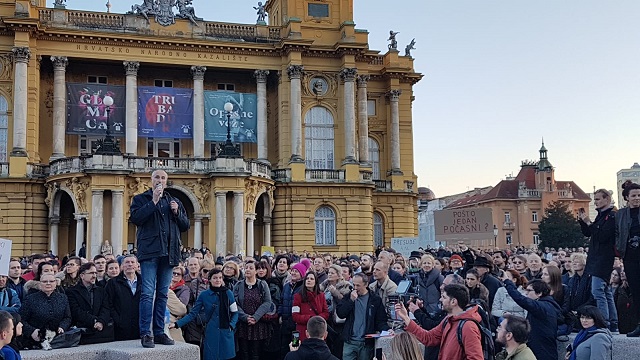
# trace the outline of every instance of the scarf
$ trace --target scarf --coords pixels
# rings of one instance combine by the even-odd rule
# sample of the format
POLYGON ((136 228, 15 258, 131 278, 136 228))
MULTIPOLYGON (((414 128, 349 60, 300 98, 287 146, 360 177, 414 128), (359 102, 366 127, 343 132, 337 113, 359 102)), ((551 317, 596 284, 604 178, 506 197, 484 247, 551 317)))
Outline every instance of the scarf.
POLYGON ((171 285, 170 288, 172 291, 175 291, 175 289, 183 285, 185 285, 185 283, 184 279, 182 279, 174 285, 171 285))
POLYGON ((575 338, 572 347, 572 351, 569 360, 576 360, 576 350, 579 345, 590 337, 590 333, 591 331, 595 331, 597 329, 595 325, 589 328, 580 330, 580 331, 575 338))
POLYGON ((220 320, 219 323, 219 329, 230 329, 230 305, 229 300, 227 294, 228 289, 225 286, 217 287, 210 286, 210 288, 214 294, 218 294, 220 303, 219 310, 220 308, 219 315, 220 320))

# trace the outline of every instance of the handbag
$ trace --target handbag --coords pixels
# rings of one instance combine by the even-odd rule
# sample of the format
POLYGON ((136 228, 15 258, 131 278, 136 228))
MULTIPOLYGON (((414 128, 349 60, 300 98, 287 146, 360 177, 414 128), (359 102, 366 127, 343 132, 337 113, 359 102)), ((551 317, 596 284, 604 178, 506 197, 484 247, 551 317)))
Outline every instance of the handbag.
POLYGON ((75 347, 79 345, 82 333, 82 330, 79 328, 73 328, 61 334, 57 335, 51 340, 50 345, 52 349, 57 349, 75 347))

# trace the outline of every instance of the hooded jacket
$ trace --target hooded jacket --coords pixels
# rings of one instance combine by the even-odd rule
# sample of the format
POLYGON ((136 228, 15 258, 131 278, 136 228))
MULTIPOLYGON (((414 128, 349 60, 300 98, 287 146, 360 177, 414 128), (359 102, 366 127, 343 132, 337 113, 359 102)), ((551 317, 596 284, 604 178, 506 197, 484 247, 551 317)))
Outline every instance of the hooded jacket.
POLYGON ((440 351, 438 359, 445 360, 484 360, 481 338, 481 334, 478 326, 472 321, 467 321, 462 328, 462 339, 463 347, 459 345, 457 334, 459 323, 463 319, 481 322, 481 317, 478 311, 478 305, 473 307, 457 315, 448 316, 442 321, 440 325, 428 331, 421 328, 413 321, 406 327, 406 331, 415 335, 420 342, 426 346, 440 346, 440 351))
POLYGON ((290 352, 285 356, 284 360, 339 360, 331 354, 330 350, 324 340, 313 338, 308 338, 302 342, 298 350, 290 352))

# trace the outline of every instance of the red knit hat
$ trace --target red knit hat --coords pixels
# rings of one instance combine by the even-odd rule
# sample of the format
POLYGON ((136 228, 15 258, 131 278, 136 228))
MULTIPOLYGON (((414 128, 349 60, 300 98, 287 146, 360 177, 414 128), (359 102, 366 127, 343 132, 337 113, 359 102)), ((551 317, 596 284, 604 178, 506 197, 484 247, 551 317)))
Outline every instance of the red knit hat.
POLYGON ((457 254, 452 255, 449 259, 449 263, 453 260, 458 260, 462 263, 464 262, 461 256, 457 254))

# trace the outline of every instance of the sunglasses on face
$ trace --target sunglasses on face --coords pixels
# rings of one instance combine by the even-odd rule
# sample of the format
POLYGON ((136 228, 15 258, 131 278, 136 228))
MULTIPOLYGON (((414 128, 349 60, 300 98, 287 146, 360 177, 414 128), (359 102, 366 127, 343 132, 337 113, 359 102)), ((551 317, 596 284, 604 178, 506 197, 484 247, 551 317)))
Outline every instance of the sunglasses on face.
POLYGON ((172 275, 175 276, 182 276, 182 274, 177 272, 173 272, 172 275))
POLYGON ((209 273, 210 270, 208 269, 201 269, 201 272, 205 274, 209 273))

